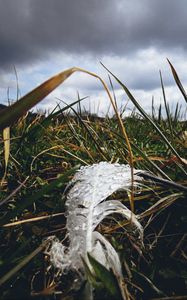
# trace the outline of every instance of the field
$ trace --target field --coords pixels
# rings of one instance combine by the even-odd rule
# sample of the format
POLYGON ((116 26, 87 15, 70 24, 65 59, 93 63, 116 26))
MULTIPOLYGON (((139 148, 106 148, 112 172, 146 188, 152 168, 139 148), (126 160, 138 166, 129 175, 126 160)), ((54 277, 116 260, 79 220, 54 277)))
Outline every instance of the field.
MULTIPOLYGON (((110 199, 118 199, 129 208, 133 208, 144 229, 143 246, 139 241, 129 225, 121 216, 106 217, 96 229, 113 245, 119 255, 123 272, 123 284, 115 277, 113 272, 105 269, 101 264, 91 261, 95 273, 89 279, 94 288, 94 299, 187 299, 187 266, 186 241, 187 205, 186 198, 187 172, 186 168, 187 128, 185 113, 177 104, 175 111, 171 111, 168 105, 161 76, 161 88, 165 103, 156 110, 153 103, 151 114, 146 113, 123 83, 114 77, 137 109, 126 118, 122 118, 123 110, 119 111, 116 106, 115 101, 111 99, 115 113, 113 117, 100 118, 85 112, 82 108, 82 98, 62 109, 59 105, 48 116, 26 112, 69 76, 70 72, 62 79, 56 78, 35 90, 18 101, 16 106, 4 109, 0 114, 1 142, 0 147, 1 199, 0 230, 0 280, 2 300, 23 299, 83 299, 83 287, 78 291, 73 291, 72 286, 73 274, 61 274, 51 266, 45 245, 46 238, 56 235, 61 241, 66 238, 65 188, 75 173, 80 167, 104 161, 129 165, 137 169, 146 170, 165 181, 161 182, 145 179, 142 187, 132 192, 115 192, 110 199), (52 81, 54 86, 48 87, 52 81), (124 289, 124 296, 120 293, 124 289)), ((174 68, 170 65, 176 84, 176 88, 180 89, 182 98, 187 101, 186 93, 174 68)), ((87 74, 99 78, 94 73, 87 74)), ((106 93, 108 90, 103 82, 106 93)))

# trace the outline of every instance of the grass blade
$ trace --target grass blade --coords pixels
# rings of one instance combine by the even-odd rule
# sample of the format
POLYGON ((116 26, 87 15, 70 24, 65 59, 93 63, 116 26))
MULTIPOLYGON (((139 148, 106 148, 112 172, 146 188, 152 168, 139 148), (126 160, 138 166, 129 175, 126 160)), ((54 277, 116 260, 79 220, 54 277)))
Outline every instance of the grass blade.
POLYGON ((3 284, 13 276, 21 269, 31 260, 39 253, 45 248, 46 244, 46 242, 43 243, 36 249, 30 254, 25 258, 17 265, 13 268, 0 279, 0 287, 3 284))
POLYGON ((78 69, 74 68, 70 68, 52 77, 30 92, 24 96, 16 102, 10 106, 6 108, 2 109, 2 111, 0 111, 0 130, 12 124, 17 120, 25 113, 34 106, 42 100, 57 87, 62 83, 78 69))
POLYGON ((10 153, 10 127, 6 127, 5 129, 4 127, 3 134, 4 150, 4 158, 5 166, 3 178, 1 180, 0 185, 1 187, 4 183, 5 177, 6 179, 8 164, 10 153))
POLYGON ((167 60, 171 68, 172 73, 175 81, 184 98, 187 103, 187 95, 185 90, 181 82, 175 69, 169 60, 168 58, 167 60))
POLYGON ((164 209, 171 205, 172 203, 184 195, 181 193, 177 193, 170 195, 163 198, 162 198, 146 210, 139 215, 139 219, 140 219, 144 218, 148 216, 164 209))
POLYGON ((119 299, 117 300, 123 299, 121 295, 120 289, 117 283, 117 281, 113 273, 109 271, 101 264, 96 260, 88 253, 88 257, 91 264, 96 274, 96 275, 101 281, 110 294, 115 298, 113 299, 119 299))
POLYGON ((8 164, 8 163, 10 152, 10 127, 8 127, 4 129, 3 132, 4 147, 4 151, 5 167, 5 175, 7 170, 8 164))
MULTIPOLYGON (((137 101, 126 86, 106 67, 101 63, 101 64, 116 80, 121 86, 124 90, 129 98, 140 112, 152 125, 155 129, 158 134, 160 135, 163 140, 171 150, 176 156, 178 158, 182 165, 184 164, 179 154, 178 153, 162 132, 159 127, 158 127, 144 110, 139 104, 137 101)), ((187 172, 181 167, 184 173, 187 175, 187 172)))
POLYGON ((161 85, 163 96, 165 108, 166 112, 169 125, 170 129, 170 131, 173 137, 173 130, 172 126, 171 117, 169 109, 169 106, 167 104, 165 92, 163 81, 162 75, 161 71, 159 71, 161 83, 161 85))

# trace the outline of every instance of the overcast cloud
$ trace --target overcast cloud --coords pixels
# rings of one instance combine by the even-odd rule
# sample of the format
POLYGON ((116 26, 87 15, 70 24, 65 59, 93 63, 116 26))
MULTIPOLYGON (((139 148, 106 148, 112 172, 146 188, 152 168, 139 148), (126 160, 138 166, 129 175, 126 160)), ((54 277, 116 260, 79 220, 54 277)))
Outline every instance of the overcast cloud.
MULTIPOLYGON (((122 79, 129 88, 143 97, 143 102, 150 100, 150 95, 157 94, 159 103, 158 89, 160 85, 158 72, 161 67, 164 73, 165 83, 169 90, 173 89, 173 101, 182 101, 175 88, 172 76, 168 73, 169 69, 166 62, 166 57, 170 58, 180 74, 184 84, 187 83, 187 58, 186 54, 187 46, 186 32, 187 28, 187 0, 181 0, 116 0, 0 0, 0 88, 2 96, 1 102, 5 101, 5 90, 9 87, 14 87, 13 66, 16 66, 20 80, 20 87, 24 93, 29 91, 33 87, 57 72, 75 65, 86 68, 91 71, 96 71, 103 75, 104 71, 99 65, 100 60, 113 72, 122 79)), ((101 96, 101 88, 96 81, 91 80, 82 75, 75 75, 64 87, 62 96, 67 95, 70 99, 76 92, 80 88, 83 95, 95 94, 96 98, 101 96)), ((60 96, 60 90, 53 95, 60 96)))

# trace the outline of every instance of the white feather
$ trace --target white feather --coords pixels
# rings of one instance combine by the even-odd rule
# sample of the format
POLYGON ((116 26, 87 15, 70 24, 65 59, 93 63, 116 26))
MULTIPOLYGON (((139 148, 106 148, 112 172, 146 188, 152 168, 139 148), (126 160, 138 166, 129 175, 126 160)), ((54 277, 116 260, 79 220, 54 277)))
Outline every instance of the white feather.
MULTIPOLYGON (((111 244, 107 241, 105 237, 95 230, 99 223, 107 216, 111 214, 116 213, 123 215, 127 220, 131 220, 132 225, 139 233, 141 239, 143 236, 143 229, 136 216, 125 206, 118 200, 104 200, 118 190, 131 190, 131 168, 127 165, 113 164, 106 162, 101 162, 90 166, 83 167, 77 172, 70 183, 71 188, 67 196, 66 204, 67 214, 67 230, 70 244, 67 250, 58 240, 53 242, 50 252, 50 257, 52 264, 63 272, 66 272, 72 270, 80 272, 84 275, 84 268, 81 256, 89 264, 87 256, 88 252, 108 269, 112 268, 117 275, 122 276, 121 266, 119 258, 117 253, 111 244)), ((134 170, 134 186, 138 186, 137 180, 138 182, 142 179, 136 175, 139 170, 134 170)))

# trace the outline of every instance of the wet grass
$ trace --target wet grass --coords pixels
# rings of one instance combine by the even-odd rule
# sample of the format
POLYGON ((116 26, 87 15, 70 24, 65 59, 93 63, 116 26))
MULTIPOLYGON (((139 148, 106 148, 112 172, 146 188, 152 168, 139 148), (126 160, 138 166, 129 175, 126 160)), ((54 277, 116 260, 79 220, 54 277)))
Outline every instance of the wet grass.
MULTIPOLYGON (((71 284, 73 274, 62 278, 57 271, 50 268, 48 258, 45 252, 45 238, 55 235, 64 240, 66 233, 66 221, 64 205, 65 201, 64 191, 69 181, 77 169, 82 165, 92 164, 103 160, 122 163, 129 163, 136 168, 151 171, 154 175, 171 180, 184 186, 187 184, 186 169, 187 126, 186 122, 181 120, 181 113, 178 106, 172 114, 165 98, 164 107, 160 107, 157 112, 153 104, 151 115, 145 112, 124 84, 112 74, 134 105, 137 111, 124 119, 120 117, 120 112, 112 118, 99 118, 89 115, 85 116, 81 111, 81 99, 62 109, 58 108, 48 116, 40 115, 24 114, 26 110, 36 103, 23 108, 18 106, 10 132, 7 128, 1 135, 0 146, 1 202, 0 227, 0 271, 1 299, 29 299, 36 295, 38 299, 75 299, 79 297, 78 293, 72 294, 71 284), (165 109, 167 117, 162 117, 165 109), (79 113, 75 112, 78 103, 79 113)), ((132 208, 132 202, 136 213, 141 216, 141 222, 144 227, 144 249, 139 245, 135 235, 128 230, 128 225, 122 224, 123 220, 106 219, 98 229, 108 238, 120 255, 124 276, 124 288, 127 299, 174 299, 185 296, 187 275, 186 270, 186 233, 185 229, 187 220, 186 211, 186 193, 180 190, 147 180, 141 193, 130 195, 121 192, 113 197, 122 199, 126 205, 132 208)), ((96 299, 119 299, 118 291, 113 274, 104 272, 96 263, 95 268, 97 268, 96 299)), ((172 71, 177 84, 185 98, 186 94, 177 74, 172 65, 172 71)), ((7 115, 0 124, 2 129, 12 124, 7 115)), ((161 89, 165 97, 163 81, 161 76, 161 89)), ((8 110, 4 110, 4 114, 8 114, 8 110)), ((37 97, 42 98, 43 94, 37 97)))

